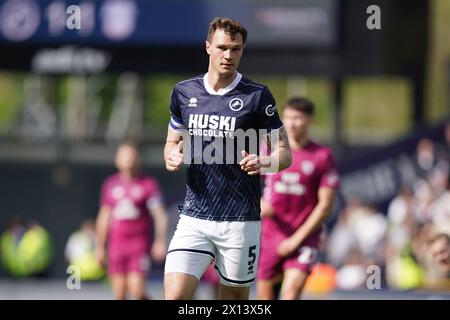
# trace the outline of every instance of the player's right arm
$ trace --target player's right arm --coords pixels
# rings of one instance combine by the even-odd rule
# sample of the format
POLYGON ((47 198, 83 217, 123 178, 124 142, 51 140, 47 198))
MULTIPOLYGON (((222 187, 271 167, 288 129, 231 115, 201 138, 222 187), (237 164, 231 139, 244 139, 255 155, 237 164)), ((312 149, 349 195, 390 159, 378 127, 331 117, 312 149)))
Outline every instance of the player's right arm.
POLYGON ((176 86, 171 94, 170 101, 170 113, 171 117, 169 125, 168 130, 165 147, 164 148, 164 159, 167 171, 173 172, 178 171, 181 167, 183 163, 183 146, 184 142, 182 133, 183 133, 184 126, 182 118, 182 114, 180 108, 177 97, 178 92, 176 86))
POLYGON ((264 186, 263 197, 262 195, 260 203, 261 211, 261 218, 270 218, 274 215, 274 210, 270 201, 271 194, 270 181, 269 183, 270 177, 265 177, 264 181, 263 179, 264 186))
POLYGON ((273 208, 270 203, 270 202, 262 198, 261 201, 260 205, 261 207, 261 218, 269 218, 273 216, 273 208))
POLYGON ((97 260, 102 266, 106 266, 106 248, 108 232, 111 211, 110 207, 103 205, 100 209, 97 217, 96 224, 96 254, 97 260))
POLYGON ((183 163, 183 147, 184 143, 182 139, 182 136, 179 131, 175 130, 169 125, 166 142, 164 149, 164 158, 167 171, 173 172, 178 171, 181 167, 183 163))

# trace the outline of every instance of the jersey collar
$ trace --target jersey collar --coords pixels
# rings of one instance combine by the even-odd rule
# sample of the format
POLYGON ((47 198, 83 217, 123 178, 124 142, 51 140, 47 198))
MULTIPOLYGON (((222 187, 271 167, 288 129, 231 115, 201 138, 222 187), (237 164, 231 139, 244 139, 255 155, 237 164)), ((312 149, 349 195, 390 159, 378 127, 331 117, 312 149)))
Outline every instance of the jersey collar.
POLYGON ((242 75, 238 72, 235 78, 232 83, 230 83, 227 87, 219 89, 220 90, 216 91, 209 85, 207 73, 204 75, 203 80, 204 86, 207 92, 212 95, 224 95, 234 89, 242 79, 242 75))

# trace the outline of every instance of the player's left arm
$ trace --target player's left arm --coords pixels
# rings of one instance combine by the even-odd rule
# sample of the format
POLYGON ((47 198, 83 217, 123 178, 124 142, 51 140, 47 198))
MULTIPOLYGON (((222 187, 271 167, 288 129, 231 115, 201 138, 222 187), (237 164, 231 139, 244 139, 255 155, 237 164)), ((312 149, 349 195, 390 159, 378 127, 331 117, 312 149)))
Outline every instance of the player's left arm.
POLYGON ((318 191, 318 202, 308 218, 306 220, 296 231, 293 235, 281 243, 278 249, 279 256, 287 256, 289 255, 302 244, 302 242, 319 229, 328 218, 331 213, 336 190, 335 188, 327 187, 320 187, 318 191))
POLYGON ((265 167, 268 172, 278 172, 283 170, 287 168, 291 165, 292 159, 291 150, 289 144, 288 137, 284 126, 275 131, 273 131, 266 136, 266 142, 268 147, 270 151, 270 155, 265 162, 263 158, 263 163, 267 163, 265 167))
POLYGON ((242 152, 243 161, 240 161, 241 169, 245 171, 250 175, 255 175, 267 173, 275 173, 283 170, 287 168, 291 165, 291 152, 286 131, 279 117, 276 106, 275 100, 268 88, 266 86, 261 94, 257 115, 258 124, 258 128, 261 129, 267 130, 268 133, 264 135, 266 143, 268 147, 268 155, 264 156, 260 156, 255 154, 248 154, 244 149, 242 152))
POLYGON ((164 259, 166 252, 167 241, 168 223, 169 221, 167 212, 164 206, 160 205, 160 206, 154 208, 151 212, 155 222, 155 241, 152 247, 152 257, 158 261, 162 261, 164 259))
POLYGON ((155 240, 152 246, 151 250, 151 254, 154 259, 161 262, 164 258, 166 253, 167 237, 169 221, 168 215, 165 207, 160 197, 156 196, 149 199, 147 204, 149 211, 152 216, 155 223, 155 240))
POLYGON ((242 151, 242 155, 243 159, 240 163, 242 170, 246 171, 250 175, 255 175, 265 173, 275 173, 283 170, 289 167, 292 161, 291 156, 291 152, 287 135, 285 128, 282 125, 282 127, 266 135, 266 141, 270 154, 265 156, 259 156, 255 154, 249 154, 245 151, 242 151))

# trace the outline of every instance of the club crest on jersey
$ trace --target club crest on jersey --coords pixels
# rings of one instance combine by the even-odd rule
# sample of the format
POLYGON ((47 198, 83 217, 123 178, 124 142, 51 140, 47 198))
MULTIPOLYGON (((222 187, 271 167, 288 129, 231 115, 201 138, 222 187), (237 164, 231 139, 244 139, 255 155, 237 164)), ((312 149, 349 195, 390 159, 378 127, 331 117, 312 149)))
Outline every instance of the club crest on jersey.
POLYGON ((314 170, 314 163, 311 161, 305 160, 307 161, 303 161, 301 165, 301 171, 306 175, 310 175, 314 170))
POLYGON ((244 104, 242 100, 238 98, 234 98, 229 102, 229 106, 232 111, 239 111, 243 108, 244 104))
POLYGON ((112 197, 117 200, 123 198, 125 196, 125 192, 124 188, 120 186, 117 186, 113 188, 111 192, 112 192, 112 197))
POLYGON ((336 171, 335 170, 331 170, 333 171, 328 172, 327 177, 327 183, 331 185, 332 185, 336 184, 339 180, 339 177, 336 171))
POLYGON ((195 97, 191 97, 193 98, 190 98, 188 106, 191 107, 197 107, 197 103, 198 101, 195 97))

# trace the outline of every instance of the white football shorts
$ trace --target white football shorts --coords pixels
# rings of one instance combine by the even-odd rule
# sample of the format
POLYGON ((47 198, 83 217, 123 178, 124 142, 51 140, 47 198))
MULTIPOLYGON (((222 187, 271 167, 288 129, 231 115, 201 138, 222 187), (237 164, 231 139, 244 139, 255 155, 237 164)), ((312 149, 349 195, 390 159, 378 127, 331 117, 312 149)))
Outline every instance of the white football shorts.
POLYGON ((255 278, 258 264, 260 248, 260 237, 261 221, 211 221, 188 216, 181 214, 176 230, 169 246, 165 267, 165 273, 173 272, 190 274, 200 279, 210 263, 215 262, 215 266, 220 276, 220 282, 226 286, 241 287, 250 286, 255 278))

